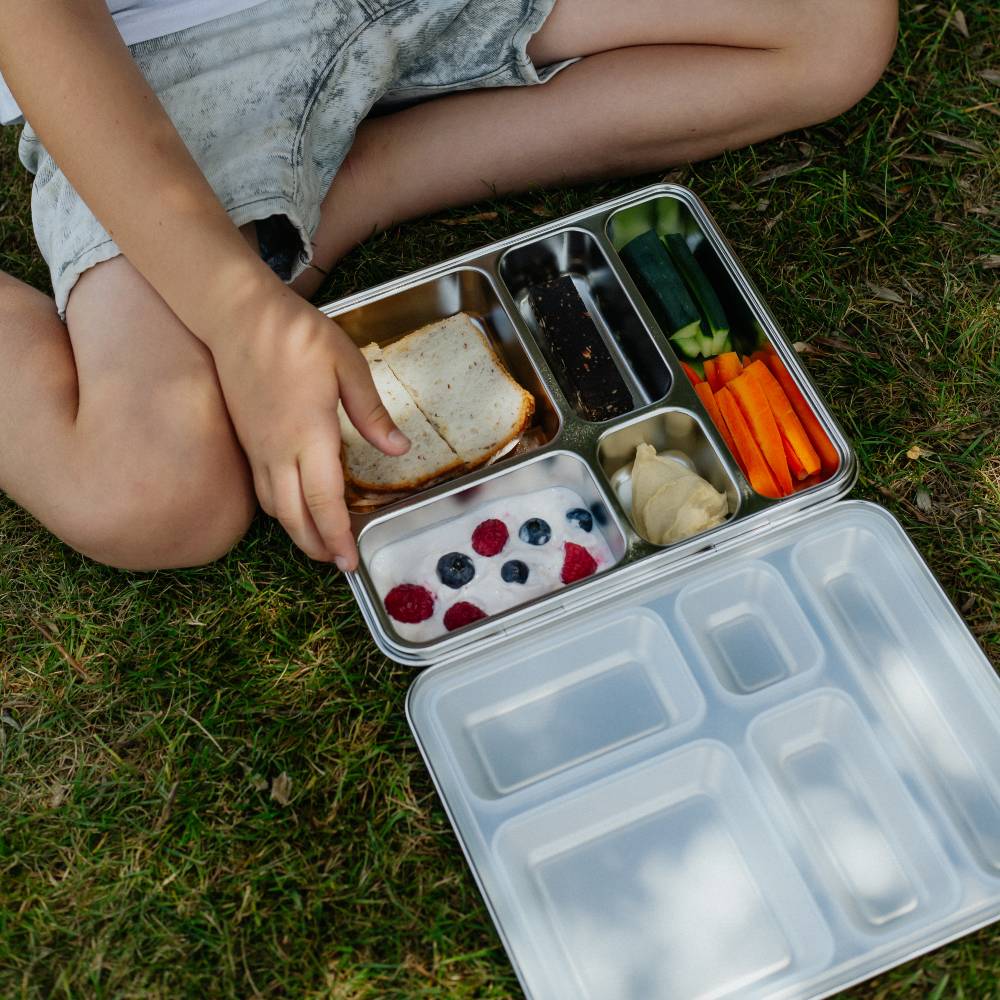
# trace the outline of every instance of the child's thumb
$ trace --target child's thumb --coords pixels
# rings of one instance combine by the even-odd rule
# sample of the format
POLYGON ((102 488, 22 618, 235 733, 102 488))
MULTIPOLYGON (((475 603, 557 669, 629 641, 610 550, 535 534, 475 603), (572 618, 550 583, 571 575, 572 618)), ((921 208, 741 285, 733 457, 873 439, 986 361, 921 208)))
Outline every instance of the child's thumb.
POLYGON ((341 397, 346 413, 356 429, 370 444, 389 455, 397 456, 409 451, 410 441, 396 426, 382 402, 366 365, 349 384, 340 384, 341 397))

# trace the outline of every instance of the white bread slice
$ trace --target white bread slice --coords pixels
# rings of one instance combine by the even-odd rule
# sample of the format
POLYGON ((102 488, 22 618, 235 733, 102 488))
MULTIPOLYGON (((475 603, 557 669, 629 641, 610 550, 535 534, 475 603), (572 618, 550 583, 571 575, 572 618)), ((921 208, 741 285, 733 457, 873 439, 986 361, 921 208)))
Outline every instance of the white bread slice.
POLYGON ((392 370, 435 429, 470 468, 483 463, 527 428, 534 411, 534 398, 511 377, 484 335, 467 314, 458 313, 443 320, 424 326, 385 348, 382 354, 392 370))
POLYGON ((368 362, 375 386, 388 412, 396 424, 411 441, 411 448, 406 454, 397 457, 387 456, 364 439, 349 420, 342 406, 338 410, 344 454, 344 465, 347 480, 358 488, 381 492, 411 490, 461 467, 462 461, 429 423, 404 387, 394 375, 376 343, 361 350, 368 362))

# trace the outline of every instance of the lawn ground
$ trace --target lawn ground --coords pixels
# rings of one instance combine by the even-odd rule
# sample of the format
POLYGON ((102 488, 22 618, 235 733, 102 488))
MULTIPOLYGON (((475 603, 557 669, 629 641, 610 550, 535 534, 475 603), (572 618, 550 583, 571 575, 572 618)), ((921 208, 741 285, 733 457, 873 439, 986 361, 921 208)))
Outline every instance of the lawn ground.
MULTIPOLYGON (((412 674, 377 654, 344 582, 333 569, 311 563, 263 516, 228 558, 201 570, 133 575, 96 566, 65 548, 0 495, 0 997, 81 997, 506 998, 521 994, 408 732, 402 705, 412 674)), ((805 345, 805 361, 858 451, 861 473, 854 495, 883 503, 899 518, 994 663, 1000 662, 1000 242, 998 231, 1000 60, 994 0, 962 0, 961 4, 905 4, 899 49, 885 78, 859 107, 834 122, 668 174, 698 191, 730 238, 790 338, 805 345)), ((663 174, 487 202, 392 230, 352 253, 338 268, 322 300, 358 290, 648 183, 663 174)), ((1000 996, 1000 929, 967 937, 843 994, 855 1000, 1000 996)), ((46 288, 48 277, 30 239, 29 188, 15 161, 16 129, 0 134, 0 268, 46 288)))

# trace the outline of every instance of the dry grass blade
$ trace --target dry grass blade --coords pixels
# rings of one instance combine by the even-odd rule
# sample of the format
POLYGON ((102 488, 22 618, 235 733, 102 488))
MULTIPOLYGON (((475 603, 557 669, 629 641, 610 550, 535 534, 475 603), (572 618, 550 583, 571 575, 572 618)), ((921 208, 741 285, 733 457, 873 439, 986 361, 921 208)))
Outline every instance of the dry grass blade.
POLYGON ((284 772, 283 772, 272 780, 270 794, 270 798, 283 806, 288 806, 291 800, 292 779, 284 772))
POLYGON ((892 289, 884 286, 877 285, 867 282, 868 288, 872 291, 874 298, 883 301, 904 305, 907 303, 898 293, 892 289))
POLYGON ((783 164, 761 172, 750 182, 752 186, 759 186, 774 180, 788 176, 804 169, 811 165, 813 159, 807 159, 802 161, 783 164))
POLYGON ((965 15, 961 9, 956 9, 951 16, 951 23, 966 39, 970 38, 970 35, 965 15))
POLYGON ((153 826, 153 830, 157 831, 161 830, 169 818, 176 796, 180 781, 176 781, 171 785, 162 809, 153 826))
POLYGON ((1000 70, 988 68, 979 71, 979 75, 988 82, 989 82, 1000 87, 1000 70))
POLYGON ((883 486, 878 486, 878 492, 882 495, 893 500, 908 511, 908 513, 918 521, 927 524, 933 523, 932 519, 923 513, 918 506, 906 498, 901 496, 890 488, 883 486))
POLYGON ((837 337, 819 335, 814 338, 814 343, 818 344, 835 352, 841 352, 847 354, 857 353, 871 358, 879 358, 878 352, 866 350, 854 343, 849 342, 837 337))
POLYGON ((79 659, 70 654, 58 640, 51 630, 39 622, 33 620, 32 624, 48 641, 58 652, 63 659, 74 671, 79 677, 88 683, 94 683, 94 678, 85 669, 79 659))
POLYGON ((436 220, 439 224, 447 226, 456 226, 465 225, 477 222, 492 221, 498 219, 498 212, 494 211, 485 211, 461 217, 457 219, 440 219, 436 220))
POLYGON ((986 269, 995 269, 1000 268, 1000 254, 989 254, 978 259, 982 267, 986 269))
POLYGON ((954 136, 937 131, 929 130, 926 134, 940 141, 957 147, 975 152, 984 153, 988 151, 986 146, 981 142, 977 140, 954 136))

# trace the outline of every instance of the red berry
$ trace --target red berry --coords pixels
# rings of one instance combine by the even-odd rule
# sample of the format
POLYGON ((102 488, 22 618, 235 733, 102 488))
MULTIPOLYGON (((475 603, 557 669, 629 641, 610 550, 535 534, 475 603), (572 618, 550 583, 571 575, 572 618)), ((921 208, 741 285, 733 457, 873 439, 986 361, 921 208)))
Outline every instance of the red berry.
POLYGON ((568 584, 592 575, 597 569, 597 562, 588 550, 582 546, 571 542, 566 542, 564 552, 564 561, 561 573, 562 583, 568 584))
POLYGON ((389 615, 395 620, 409 624, 415 624, 432 617, 434 598, 430 591, 420 585, 403 584, 395 587, 387 594, 384 600, 385 607, 389 615))
POLYGON ((471 623, 487 617, 485 612, 477 606, 469 602, 462 601, 452 605, 444 615, 444 625, 448 631, 453 631, 471 623))
POLYGON ((509 533, 505 523, 498 519, 488 519, 477 526, 472 535, 472 547, 477 554, 486 557, 497 555, 502 551, 508 541, 509 533))

